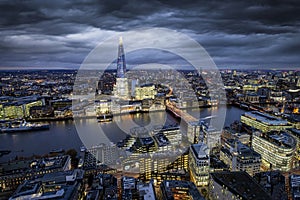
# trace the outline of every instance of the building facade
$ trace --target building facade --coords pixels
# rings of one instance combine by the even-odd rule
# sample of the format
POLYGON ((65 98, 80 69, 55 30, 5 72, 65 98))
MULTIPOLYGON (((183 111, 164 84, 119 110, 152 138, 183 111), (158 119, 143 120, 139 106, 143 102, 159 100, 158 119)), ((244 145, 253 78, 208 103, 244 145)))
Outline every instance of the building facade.
POLYGON ((287 133, 282 131, 280 132, 276 132, 262 133, 257 131, 253 133, 252 146, 255 151, 259 153, 262 157, 262 166, 267 169, 286 171, 290 170, 292 167, 292 162, 295 155, 295 152, 297 148, 297 144, 295 139, 287 133))
POLYGON ((198 144, 195 144, 191 145, 189 153, 189 168, 191 181, 194 182, 197 187, 202 186, 207 186, 209 183, 210 162, 210 158, 209 153, 210 153, 209 149, 206 144, 202 143, 198 144))

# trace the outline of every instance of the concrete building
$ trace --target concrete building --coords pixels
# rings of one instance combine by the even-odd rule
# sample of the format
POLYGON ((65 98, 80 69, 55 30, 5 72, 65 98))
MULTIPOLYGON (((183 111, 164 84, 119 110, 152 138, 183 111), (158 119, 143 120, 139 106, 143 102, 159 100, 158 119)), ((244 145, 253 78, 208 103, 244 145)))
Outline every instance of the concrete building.
POLYGON ((223 162, 229 166, 230 170, 235 171, 245 171, 251 176, 252 176, 257 173, 260 172, 261 162, 261 155, 256 152, 240 142, 232 139, 228 139, 230 140, 227 140, 226 145, 221 148, 220 154, 220 158, 223 162))
POLYGON ((99 144, 87 150, 95 157, 90 159, 94 160, 94 158, 97 164, 95 165, 100 165, 104 164, 109 165, 114 165, 119 157, 119 153, 118 148, 114 145, 99 144))

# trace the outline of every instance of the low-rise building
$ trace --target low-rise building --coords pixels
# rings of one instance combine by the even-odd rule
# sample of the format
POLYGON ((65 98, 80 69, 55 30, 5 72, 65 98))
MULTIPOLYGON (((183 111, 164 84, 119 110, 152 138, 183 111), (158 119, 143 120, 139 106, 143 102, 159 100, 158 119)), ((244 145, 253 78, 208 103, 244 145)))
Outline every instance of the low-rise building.
POLYGON ((262 172, 255 174, 254 178, 269 194, 272 198, 270 199, 275 200, 279 200, 288 199, 288 196, 286 191, 286 187, 285 178, 280 171, 268 171, 266 172, 262 172))
POLYGON ((237 171, 245 171, 250 175, 252 176, 257 173, 260 172, 261 162, 261 155, 256 152, 247 146, 236 140, 230 139, 226 141, 226 145, 221 148, 220 155, 220 159, 226 164, 229 166, 230 170, 237 171))
POLYGON ((187 181, 182 181, 172 180, 174 181, 169 180, 165 180, 161 183, 160 188, 158 194, 158 199, 160 200, 164 200, 183 199, 204 200, 204 198, 200 193, 194 183, 187 181))
POLYGON ((14 190, 25 180, 30 180, 34 178, 42 176, 45 174, 62 171, 66 171, 71 169, 71 160, 70 156, 58 156, 56 157, 45 158, 30 160, 32 159, 24 160, 8 161, 8 162, 0 164, 0 186, 2 189, 2 191, 9 191, 14 190))
POLYGON ((74 199, 78 199, 82 196, 78 191, 80 190, 81 184, 83 177, 85 171, 77 169, 70 171, 56 172, 43 175, 41 178, 37 178, 32 180, 26 180, 21 184, 10 198, 9 200, 21 200, 30 199, 34 200, 45 199, 54 199, 63 200, 74 199))

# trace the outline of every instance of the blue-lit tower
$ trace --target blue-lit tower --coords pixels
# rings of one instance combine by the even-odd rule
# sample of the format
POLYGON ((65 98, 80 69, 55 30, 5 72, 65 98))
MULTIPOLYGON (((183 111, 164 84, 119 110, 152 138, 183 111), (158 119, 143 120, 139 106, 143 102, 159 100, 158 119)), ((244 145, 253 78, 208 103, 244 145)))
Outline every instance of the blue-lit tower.
POLYGON ((126 66, 125 57, 123 44, 122 37, 120 37, 119 42, 118 52, 117 69, 117 78, 125 78, 126 68, 126 66))
POLYGON ((120 37, 119 42, 118 52, 117 67, 117 72, 116 83, 114 86, 114 91, 113 89, 114 96, 118 98, 119 99, 128 100, 130 97, 131 96, 129 92, 128 81, 126 77, 125 76, 126 70, 126 66, 124 50, 123 44, 122 37, 120 37))

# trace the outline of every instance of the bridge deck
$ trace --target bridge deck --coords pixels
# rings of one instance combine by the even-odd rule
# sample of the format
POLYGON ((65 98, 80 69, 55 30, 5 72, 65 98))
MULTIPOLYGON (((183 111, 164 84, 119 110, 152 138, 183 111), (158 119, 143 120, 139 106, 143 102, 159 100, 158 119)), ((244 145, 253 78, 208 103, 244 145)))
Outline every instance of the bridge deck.
POLYGON ((199 120, 188 113, 178 108, 172 104, 171 103, 167 103, 166 105, 167 109, 171 111, 176 115, 180 117, 187 123, 198 121, 199 121, 199 120))

